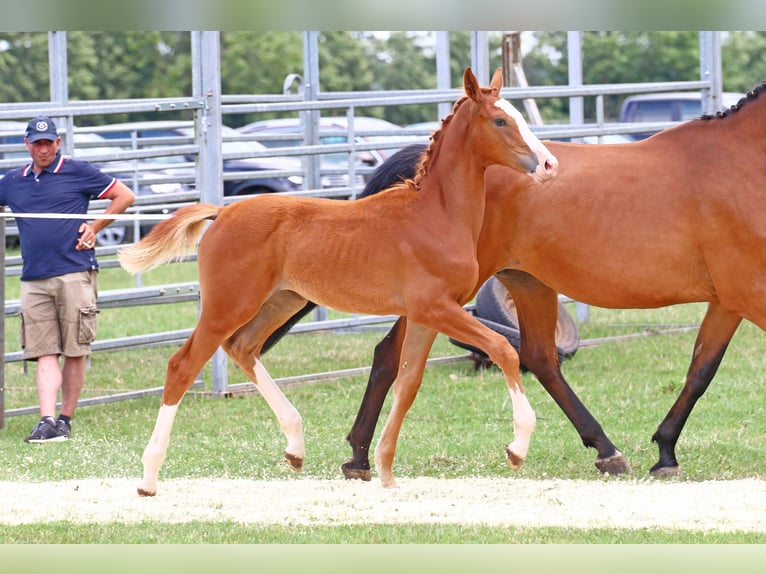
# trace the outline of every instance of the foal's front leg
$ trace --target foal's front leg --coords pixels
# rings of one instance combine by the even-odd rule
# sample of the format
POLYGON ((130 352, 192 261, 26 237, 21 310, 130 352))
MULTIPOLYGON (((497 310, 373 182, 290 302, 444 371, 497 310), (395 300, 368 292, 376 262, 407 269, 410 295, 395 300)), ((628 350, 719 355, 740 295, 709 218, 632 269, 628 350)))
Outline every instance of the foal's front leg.
POLYGON ((506 455, 509 465, 515 470, 519 468, 528 453, 531 438, 536 422, 536 417, 522 386, 520 375, 520 364, 518 355, 506 338, 485 326, 456 303, 445 303, 441 305, 434 304, 430 309, 429 323, 438 327, 440 331, 449 337, 463 342, 484 351, 488 356, 502 371, 511 397, 513 413, 514 439, 506 448, 506 455))

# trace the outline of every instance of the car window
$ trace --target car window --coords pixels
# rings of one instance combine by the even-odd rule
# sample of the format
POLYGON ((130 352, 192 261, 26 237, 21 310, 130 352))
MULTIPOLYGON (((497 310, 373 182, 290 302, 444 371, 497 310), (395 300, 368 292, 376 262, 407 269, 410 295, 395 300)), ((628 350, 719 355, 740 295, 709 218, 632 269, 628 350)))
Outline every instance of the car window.
MULTIPOLYGON (((24 159, 29 158, 29 152, 25 149, 21 149, 19 150, 9 150, 0 152, 0 158, 5 159, 17 159, 21 158, 24 159)), ((5 145, 10 145, 17 144, 24 145, 24 135, 5 135, 0 137, 0 144, 5 145)))
MULTIPOLYGON (((147 141, 147 138, 160 138, 185 137, 175 131, 162 129, 148 129, 150 130, 130 131, 132 130, 104 132, 102 136, 108 139, 131 140, 135 135, 138 147, 166 147, 170 144, 164 143, 152 143, 151 140, 147 141)), ((180 164, 187 163, 188 159, 183 156, 177 155, 171 155, 169 156, 144 158, 144 161, 160 164, 180 164)), ((125 145, 126 148, 130 148, 130 145, 125 145)))
POLYGON ((701 116, 701 101, 679 101, 681 114, 680 120, 683 121, 689 120, 697 118, 701 116))
POLYGON ((669 101, 656 100, 658 101, 642 101, 636 103, 635 113, 631 119, 636 122, 660 122, 673 120, 673 103, 669 101))

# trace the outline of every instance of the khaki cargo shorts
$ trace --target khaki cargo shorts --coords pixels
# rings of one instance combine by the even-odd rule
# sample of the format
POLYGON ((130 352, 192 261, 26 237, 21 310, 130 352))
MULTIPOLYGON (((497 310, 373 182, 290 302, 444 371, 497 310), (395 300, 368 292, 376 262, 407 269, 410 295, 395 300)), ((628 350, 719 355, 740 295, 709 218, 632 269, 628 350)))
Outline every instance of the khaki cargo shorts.
POLYGON ((21 316, 20 338, 24 360, 33 360, 41 356, 58 355, 77 357, 91 354, 90 344, 95 340, 97 328, 97 271, 93 270, 67 274, 39 280, 21 282, 21 316))

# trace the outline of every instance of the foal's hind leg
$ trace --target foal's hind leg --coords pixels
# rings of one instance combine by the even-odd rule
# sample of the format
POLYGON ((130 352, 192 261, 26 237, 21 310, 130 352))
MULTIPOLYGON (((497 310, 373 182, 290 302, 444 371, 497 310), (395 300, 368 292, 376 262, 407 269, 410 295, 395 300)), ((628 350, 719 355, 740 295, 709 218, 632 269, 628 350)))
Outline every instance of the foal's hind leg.
POLYGON ((267 300, 257 314, 224 342, 223 348, 255 384, 259 392, 267 402, 277 418, 280 428, 285 435, 288 442, 285 452, 285 459, 293 470, 298 471, 302 470, 305 454, 305 446, 301 415, 285 396, 269 374, 259 359, 264 343, 274 330, 284 323, 286 318, 290 317, 305 305, 306 299, 291 291, 278 291, 267 300))
POLYGON ((138 488, 138 494, 142 496, 154 496, 156 492, 159 470, 165 459, 172 428, 181 398, 192 385, 196 376, 218 347, 222 338, 203 328, 199 329, 199 323, 186 342, 169 360, 161 405, 153 432, 149 442, 145 448, 142 458, 144 469, 143 479, 138 488))
POLYGON ((394 385, 394 398, 392 407, 375 450, 375 463, 382 485, 387 488, 392 488, 397 486, 392 470, 393 461, 399 434, 404 417, 411 406, 420 387, 428 355, 437 333, 427 328, 408 322, 406 330, 398 371, 398 376, 394 385))
POLYGON ((386 395, 396 379, 407 322, 407 317, 400 317, 389 332, 375 347, 373 363, 365 392, 355 420, 347 439, 352 448, 352 458, 340 467, 346 479, 360 479, 366 481, 371 480, 369 460, 369 449, 386 395))
POLYGON ((682 430, 697 400, 703 395, 717 371, 729 343, 742 319, 724 310, 719 303, 713 302, 709 306, 700 328, 695 344, 693 356, 682 391, 651 439, 659 445, 659 460, 649 471, 656 476, 676 475, 681 471, 675 456, 675 446, 682 430))

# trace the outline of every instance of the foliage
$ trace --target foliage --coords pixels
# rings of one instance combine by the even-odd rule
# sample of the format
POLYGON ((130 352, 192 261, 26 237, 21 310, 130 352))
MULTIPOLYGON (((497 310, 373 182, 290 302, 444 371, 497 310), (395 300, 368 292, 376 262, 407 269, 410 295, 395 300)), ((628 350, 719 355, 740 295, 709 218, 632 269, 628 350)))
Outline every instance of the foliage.
MULTIPOLYGON (((189 32, 91 32, 67 31, 69 87, 71 100, 177 97, 191 94, 189 32)), ((436 87, 434 32, 395 32, 385 35, 362 32, 334 31, 319 33, 320 88, 323 92, 379 90, 431 89, 436 87)), ((693 80, 699 78, 698 33, 693 31, 614 31, 583 33, 583 79, 586 84, 654 81, 693 80)), ((285 78, 290 74, 303 74, 303 34, 295 31, 226 31, 221 34, 222 93, 227 94, 281 94, 285 78)), ((0 74, 5 80, 0 86, 0 102, 34 102, 49 99, 47 32, 0 32, 0 74)), ((724 90, 747 91, 766 75, 766 32, 731 32, 723 35, 724 90)), ((534 42, 523 56, 524 69, 530 85, 567 85, 566 32, 534 32, 534 42)), ((434 104, 364 110, 365 114, 384 118, 401 125, 437 119, 434 104)), ((451 85, 460 86, 464 68, 470 64, 471 45, 469 32, 450 32, 451 85)), ((567 98, 540 100, 539 106, 545 121, 564 121, 568 116, 567 98)), ((489 32, 490 68, 501 65, 501 32, 489 32)), ((606 116, 615 118, 621 98, 614 96, 606 99, 606 116)), ((130 120, 153 119, 150 113, 108 117, 110 122, 130 120)), ((244 115, 230 117, 232 125, 243 125, 255 118, 244 115)), ((593 118, 595 104, 592 98, 585 98, 586 118, 593 118)), ((106 118, 86 116, 84 123, 101 124, 106 118)))
MULTIPOLYGON (((699 44, 698 33, 693 31, 673 32, 588 32, 582 35, 583 84, 650 82, 663 81, 686 81, 699 79, 699 44)), ((563 32, 539 32, 535 34, 537 44, 535 49, 523 59, 530 85, 566 85, 568 60, 567 47, 567 34, 563 32)), ((568 99, 549 99, 539 104, 544 117, 564 119, 568 117, 568 99)), ((618 114, 621 97, 613 96, 605 99, 606 116, 615 118, 618 114)), ((585 99, 585 117, 595 118, 595 99, 585 99)))
POLYGON ((724 89, 728 91, 746 92, 752 89, 756 84, 766 79, 766 32, 759 31, 757 32, 740 32, 730 34, 722 51, 722 64, 724 71, 724 89))

